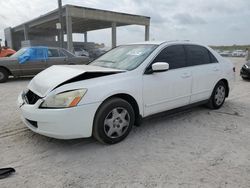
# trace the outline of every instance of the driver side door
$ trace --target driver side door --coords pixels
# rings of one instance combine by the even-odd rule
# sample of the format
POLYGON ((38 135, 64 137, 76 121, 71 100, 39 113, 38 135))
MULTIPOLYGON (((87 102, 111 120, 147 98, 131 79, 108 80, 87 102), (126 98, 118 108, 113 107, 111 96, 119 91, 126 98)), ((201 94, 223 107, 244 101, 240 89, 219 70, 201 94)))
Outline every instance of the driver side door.
POLYGON ((167 47, 160 52, 156 57, 148 68, 150 68, 154 62, 167 62, 169 65, 169 71, 150 73, 152 74, 143 74, 143 89, 144 111, 144 116, 152 115, 153 114, 176 108, 183 106, 188 105, 190 101, 192 81, 192 75, 191 68, 187 66, 185 50, 182 45, 173 45, 167 47))

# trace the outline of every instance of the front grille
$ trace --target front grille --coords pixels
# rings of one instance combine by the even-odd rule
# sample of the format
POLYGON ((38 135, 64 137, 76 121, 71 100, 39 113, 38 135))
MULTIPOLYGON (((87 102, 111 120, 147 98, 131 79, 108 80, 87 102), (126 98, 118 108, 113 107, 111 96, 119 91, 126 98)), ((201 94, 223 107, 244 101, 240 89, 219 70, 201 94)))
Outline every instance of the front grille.
POLYGON ((26 102, 29 104, 34 104, 40 99, 42 98, 40 97, 34 93, 30 90, 26 93, 25 98, 26 98, 26 102))

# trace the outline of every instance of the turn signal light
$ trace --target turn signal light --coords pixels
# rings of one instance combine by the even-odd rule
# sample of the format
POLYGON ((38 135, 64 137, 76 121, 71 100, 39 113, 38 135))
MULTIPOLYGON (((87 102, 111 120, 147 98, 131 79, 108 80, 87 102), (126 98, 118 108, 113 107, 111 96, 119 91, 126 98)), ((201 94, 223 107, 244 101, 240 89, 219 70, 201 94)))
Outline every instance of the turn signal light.
POLYGON ((81 98, 82 97, 77 96, 79 97, 77 97, 70 103, 69 107, 74 107, 75 106, 80 102, 81 98))

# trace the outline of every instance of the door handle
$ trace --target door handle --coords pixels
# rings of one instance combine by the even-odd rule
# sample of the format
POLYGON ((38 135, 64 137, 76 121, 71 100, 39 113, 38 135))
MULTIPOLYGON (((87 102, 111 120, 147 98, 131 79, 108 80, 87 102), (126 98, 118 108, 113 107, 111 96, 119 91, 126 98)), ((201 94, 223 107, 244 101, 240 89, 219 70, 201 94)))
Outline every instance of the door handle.
POLYGON ((191 74, 189 73, 183 73, 181 77, 183 78, 187 78, 191 77, 191 74))

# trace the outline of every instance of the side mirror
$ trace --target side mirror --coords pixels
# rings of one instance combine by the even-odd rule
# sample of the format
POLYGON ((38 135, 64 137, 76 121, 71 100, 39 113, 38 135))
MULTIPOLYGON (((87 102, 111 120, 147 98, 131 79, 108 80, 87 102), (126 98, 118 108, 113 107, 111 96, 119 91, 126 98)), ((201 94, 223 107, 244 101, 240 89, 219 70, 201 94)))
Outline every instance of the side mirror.
POLYGON ((169 64, 165 62, 157 62, 153 64, 152 65, 152 72, 163 72, 169 70, 169 64))

